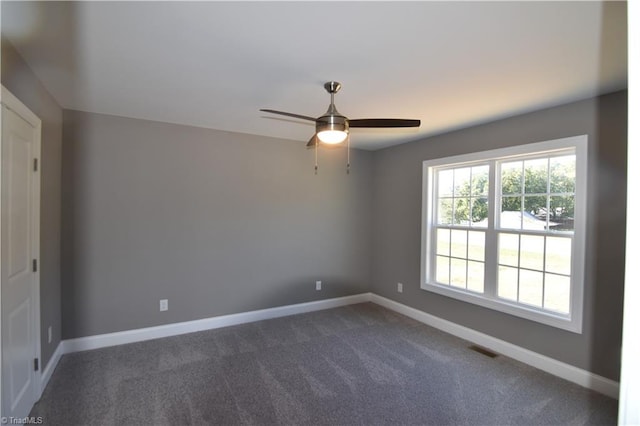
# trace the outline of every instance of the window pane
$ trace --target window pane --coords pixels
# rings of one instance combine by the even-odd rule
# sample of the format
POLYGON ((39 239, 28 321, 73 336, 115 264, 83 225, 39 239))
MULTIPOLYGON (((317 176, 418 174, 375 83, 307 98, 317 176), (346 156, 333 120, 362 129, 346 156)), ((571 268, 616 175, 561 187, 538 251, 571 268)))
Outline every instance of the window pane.
POLYGON ((487 198, 471 198, 472 211, 472 215, 471 219, 472 221, 471 225, 477 227, 481 227, 486 228, 488 225, 488 202, 487 198))
POLYGON ((503 265, 518 266, 519 246, 519 235, 515 234, 510 234, 501 233, 499 236, 499 264, 503 265))
POLYGON ((465 260, 455 259, 451 259, 451 286, 466 288, 466 279, 467 265, 465 260))
POLYGON ((485 258, 485 232, 469 231, 468 236, 468 259, 476 260, 484 262, 485 258))
POLYGON ((500 222, 499 224, 501 228, 510 229, 521 229, 522 224, 521 223, 522 216, 521 215, 521 207, 522 197, 502 197, 502 207, 500 217, 500 222))
POLYGON ((522 235, 520 242, 520 267, 524 268, 535 269, 541 271, 543 270, 544 248, 544 236, 540 236, 522 235))
POLYGON ((547 229, 546 213, 547 207, 547 196, 524 196, 524 202, 525 206, 524 208, 525 212, 523 215, 523 229, 532 230, 539 230, 543 231, 547 229))
POLYGON ((574 196, 551 196, 550 199, 550 230, 571 231, 574 229, 573 217, 574 213, 574 196))
POLYGON ((545 194, 547 193, 547 170, 548 158, 541 158, 543 159, 528 160, 524 162, 525 182, 525 193, 532 194, 532 193, 545 194))
POLYGON ((450 256, 449 248, 450 250, 450 231, 447 229, 437 229, 437 246, 436 253, 441 255, 450 256))
POLYGON ((472 168, 471 196, 477 196, 488 195, 489 183, 489 168, 488 164, 483 166, 477 166, 472 168))
POLYGON ((438 204, 438 209, 437 220, 438 224, 452 224, 453 214, 453 206, 452 199, 448 198, 442 198, 444 199, 439 199, 438 204))
POLYGON ((468 284, 467 289, 473 291, 483 293, 484 291, 484 263, 480 262, 468 261, 468 284))
POLYGON ((543 281, 543 274, 540 272, 531 271, 520 269, 519 284, 519 301, 528 304, 538 307, 542 307, 543 281))
POLYGON ((471 169, 468 167, 462 167, 454 170, 454 195, 459 197, 462 196, 468 197, 470 194, 470 181, 471 169))
POLYGON ((501 172, 502 176, 501 179, 502 194, 522 194, 522 168, 523 164, 521 160, 514 162, 506 162, 501 164, 501 172))
POLYGON ((575 155, 568 155, 570 156, 555 157, 550 159, 550 191, 553 193, 575 193, 575 155))
POLYGON ((563 313, 568 314, 570 310, 570 278, 568 277, 552 274, 545 274, 545 288, 544 305, 545 309, 548 309, 563 313))
POLYGON ((500 266, 499 268, 498 287, 498 295, 499 297, 515 301, 517 301, 518 273, 518 269, 516 268, 500 266))
POLYGON ((451 256, 463 258, 467 258, 467 231, 461 230, 451 230, 451 256))
POLYGON ((561 274, 570 275, 571 271, 571 262, 572 240, 569 238, 551 237, 547 237, 546 248, 546 258, 545 271, 561 274))
POLYGON ((454 209, 455 207, 454 216, 454 224, 466 226, 470 226, 470 203, 468 198, 454 198, 454 209))
POLYGON ((453 196, 453 170, 443 170, 438 172, 438 197, 453 196))
POLYGON ((436 281, 439 283, 449 285, 449 258, 442 256, 437 256, 436 263, 436 281))

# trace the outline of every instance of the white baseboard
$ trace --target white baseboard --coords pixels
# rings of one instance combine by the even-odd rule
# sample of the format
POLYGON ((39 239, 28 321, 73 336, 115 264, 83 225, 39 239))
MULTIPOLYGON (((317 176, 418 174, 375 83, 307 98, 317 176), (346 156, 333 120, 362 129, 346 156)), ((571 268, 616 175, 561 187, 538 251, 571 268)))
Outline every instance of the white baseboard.
POLYGON ((409 317, 450 334, 482 346, 551 374, 616 399, 619 393, 619 383, 609 379, 521 347, 505 341, 432 315, 384 297, 371 293, 370 301, 409 317))
POLYGON ((370 292, 355 295, 234 314, 145 328, 72 339, 61 342, 42 375, 42 388, 43 390, 62 354, 106 347, 207 330, 338 307, 357 303, 372 302, 458 337, 482 346, 556 376, 616 399, 619 393, 619 383, 598 375, 477 331, 443 319, 370 292))
POLYGON ((49 360, 46 367, 42 371, 40 379, 40 396, 48 384, 48 383, 60 359, 65 352, 65 345, 63 340, 58 345, 56 349, 49 360))
POLYGON ((68 353, 94 349, 178 335, 264 320, 286 316, 310 312, 370 301, 370 292, 355 295, 303 303, 221 316, 151 327, 71 339, 64 341, 64 352, 68 353))

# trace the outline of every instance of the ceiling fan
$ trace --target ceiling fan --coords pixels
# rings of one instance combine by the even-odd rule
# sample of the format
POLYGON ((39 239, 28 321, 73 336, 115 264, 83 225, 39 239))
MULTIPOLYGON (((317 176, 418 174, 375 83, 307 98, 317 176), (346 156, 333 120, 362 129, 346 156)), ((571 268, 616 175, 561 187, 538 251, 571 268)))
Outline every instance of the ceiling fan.
POLYGON ((315 118, 308 116, 269 109, 260 109, 260 111, 292 117, 315 122, 316 126, 316 132, 307 144, 307 147, 318 146, 318 141, 328 144, 338 144, 343 142, 347 139, 350 128, 387 128, 416 127, 420 127, 420 120, 412 119, 395 119, 385 118, 363 119, 350 119, 339 113, 334 104, 334 95, 341 89, 341 83, 334 81, 324 83, 324 87, 331 97, 331 102, 327 110, 322 116, 315 118))

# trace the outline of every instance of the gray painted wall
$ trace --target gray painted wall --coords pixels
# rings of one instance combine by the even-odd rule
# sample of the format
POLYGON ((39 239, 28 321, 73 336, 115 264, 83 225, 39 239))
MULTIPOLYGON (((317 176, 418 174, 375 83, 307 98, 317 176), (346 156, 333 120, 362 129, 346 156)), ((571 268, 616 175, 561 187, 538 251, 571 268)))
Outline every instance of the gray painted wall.
POLYGON ((372 152, 352 151, 351 175, 345 173, 346 149, 321 149, 319 175, 313 175, 314 154, 304 143, 156 122, 65 110, 63 154, 63 335, 65 339, 222 315, 365 292, 369 290, 370 274, 372 152), (169 311, 159 312, 159 299, 169 299, 169 311), (323 280, 323 291, 315 291, 315 280, 323 280))
POLYGON ((372 282, 373 292, 437 316, 615 380, 619 377, 623 296, 626 194, 627 94, 623 91, 592 99, 522 115, 374 152, 374 176, 372 282), (420 289, 421 203, 422 161, 435 158, 565 137, 587 133, 589 137, 589 206, 587 228, 587 262, 583 333, 579 335, 466 303, 420 289), (404 293, 396 293, 396 282, 404 282, 404 293))
POLYGON ((41 272, 40 294, 41 312, 41 343, 42 365, 45 367, 61 339, 61 283, 60 279, 61 207, 61 158, 62 136, 62 109, 48 92, 8 40, 2 36, 1 43, 1 80, 3 85, 17 97, 42 120, 41 161, 41 193, 40 246, 41 256, 40 260, 41 272), (52 342, 48 344, 48 335, 47 328, 52 326, 52 342))
POLYGON ((64 145, 62 141, 62 111, 8 41, 2 37, 2 83, 43 119, 41 249, 41 316, 43 365, 47 363, 61 337, 70 338, 181 321, 370 291, 615 380, 619 378, 625 230, 626 150, 626 91, 507 119, 374 152, 354 151, 351 176, 344 175, 344 149, 323 150, 320 155, 320 175, 313 175, 313 151, 303 149, 303 143, 175 125, 64 110, 64 145), (420 253, 421 165, 423 160, 587 133, 590 139, 589 205, 584 333, 578 335, 419 290, 420 253), (169 298, 169 312, 158 312, 158 299, 169 298), (47 344, 46 329, 53 326, 53 343, 47 344), (313 290, 316 279, 323 279, 323 292, 313 290), (395 282, 404 282, 404 294, 395 293, 395 282), (61 216, 61 162, 64 188, 61 216), (62 217, 62 259, 60 253, 62 217))

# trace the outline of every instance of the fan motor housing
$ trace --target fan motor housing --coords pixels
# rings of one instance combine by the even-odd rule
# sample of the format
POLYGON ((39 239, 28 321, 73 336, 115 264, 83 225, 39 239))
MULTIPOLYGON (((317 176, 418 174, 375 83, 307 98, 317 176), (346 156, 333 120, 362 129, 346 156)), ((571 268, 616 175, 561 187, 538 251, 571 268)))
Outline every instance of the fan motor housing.
POLYGON ((316 131, 317 133, 322 131, 333 130, 348 132, 349 130, 349 123, 347 118, 341 115, 328 114, 320 117, 316 120, 316 131))

